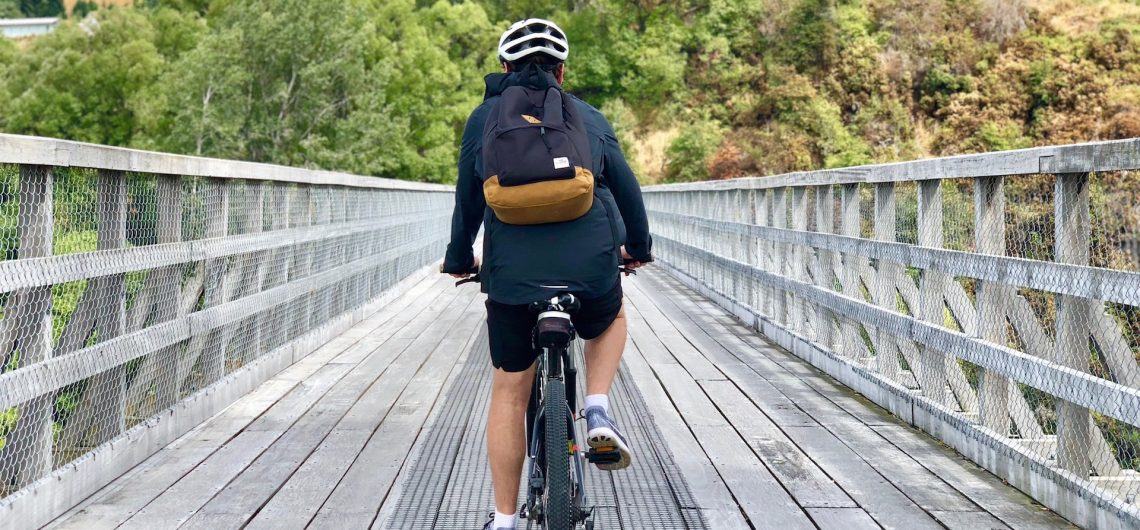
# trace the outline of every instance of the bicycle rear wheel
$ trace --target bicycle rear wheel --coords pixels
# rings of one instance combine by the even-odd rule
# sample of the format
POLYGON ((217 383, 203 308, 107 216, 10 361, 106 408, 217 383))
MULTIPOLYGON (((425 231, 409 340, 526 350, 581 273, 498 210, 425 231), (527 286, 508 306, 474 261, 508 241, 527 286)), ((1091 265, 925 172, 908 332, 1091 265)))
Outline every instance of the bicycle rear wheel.
POLYGON ((544 521, 546 530, 568 530, 572 528, 571 494, 569 458, 567 406, 564 383, 560 379, 546 378, 544 395, 545 435, 544 441, 546 474, 546 495, 544 521))

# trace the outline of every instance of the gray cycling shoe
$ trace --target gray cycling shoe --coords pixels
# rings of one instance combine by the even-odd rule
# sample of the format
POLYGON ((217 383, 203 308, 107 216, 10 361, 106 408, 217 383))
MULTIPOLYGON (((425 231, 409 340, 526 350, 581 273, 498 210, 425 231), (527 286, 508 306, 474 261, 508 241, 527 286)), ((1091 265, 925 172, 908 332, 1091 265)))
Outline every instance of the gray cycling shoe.
POLYGON ((625 439, 612 419, 602 407, 589 407, 584 412, 587 422, 587 445, 596 452, 618 451, 621 459, 612 463, 596 463, 598 468, 604 470, 616 470, 628 467, 631 463, 632 453, 625 439))

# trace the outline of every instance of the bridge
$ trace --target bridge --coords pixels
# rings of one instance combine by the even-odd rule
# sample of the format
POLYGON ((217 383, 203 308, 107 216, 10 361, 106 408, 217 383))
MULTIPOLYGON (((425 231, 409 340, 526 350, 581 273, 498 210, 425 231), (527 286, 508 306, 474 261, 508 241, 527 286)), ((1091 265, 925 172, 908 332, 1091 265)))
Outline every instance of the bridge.
MULTIPOLYGON (((636 465, 620 472, 589 471, 589 489, 602 528, 1137 528, 1140 454, 1140 205, 1127 187, 1140 167, 1140 139, 644 188, 658 262, 625 282, 630 338, 612 395, 616 417, 633 438, 636 465)), ((491 506, 483 426, 490 375, 480 293, 434 273, 449 235, 450 187, 267 165, 161 154, 39 138, 0 136, 0 528, 479 528, 491 506)))

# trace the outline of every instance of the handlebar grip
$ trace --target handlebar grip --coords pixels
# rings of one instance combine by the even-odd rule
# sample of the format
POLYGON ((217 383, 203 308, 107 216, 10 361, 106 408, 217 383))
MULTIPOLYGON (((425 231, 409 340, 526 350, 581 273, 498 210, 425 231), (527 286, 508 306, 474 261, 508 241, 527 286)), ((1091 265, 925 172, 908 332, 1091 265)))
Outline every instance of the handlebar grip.
POLYGON ((480 283, 481 281, 480 275, 477 273, 467 278, 462 279, 455 282, 455 286, 457 287, 467 283, 480 283))

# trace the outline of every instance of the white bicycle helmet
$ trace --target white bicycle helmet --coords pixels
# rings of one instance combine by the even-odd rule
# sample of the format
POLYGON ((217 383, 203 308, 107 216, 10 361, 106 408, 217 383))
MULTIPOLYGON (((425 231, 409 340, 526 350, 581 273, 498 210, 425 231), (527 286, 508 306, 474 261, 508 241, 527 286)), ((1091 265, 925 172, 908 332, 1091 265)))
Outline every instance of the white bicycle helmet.
POLYGON ((514 23, 501 35, 498 48, 500 61, 509 63, 537 53, 542 53, 563 62, 568 56, 569 46, 564 32, 553 22, 544 19, 532 18, 514 23))

